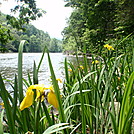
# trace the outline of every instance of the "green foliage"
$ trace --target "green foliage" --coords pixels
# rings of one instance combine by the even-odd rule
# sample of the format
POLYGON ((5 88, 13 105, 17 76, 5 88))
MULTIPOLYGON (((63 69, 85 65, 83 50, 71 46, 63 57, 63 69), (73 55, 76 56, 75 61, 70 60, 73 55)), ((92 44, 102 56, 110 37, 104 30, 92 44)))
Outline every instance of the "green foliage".
POLYGON ((43 51, 45 45, 46 46, 50 49, 51 52, 61 52, 62 50, 62 42, 60 40, 51 38, 49 34, 47 32, 45 33, 41 30, 39 30, 32 25, 28 24, 27 25, 23 25, 23 27, 25 30, 26 31, 19 30, 19 31, 12 27, 8 25, 7 26, 5 20, 5 16, 3 13, 1 17, 0 15, 0 19, 2 20, 1 30, 0 28, 0 42, 1 40, 0 47, 0 52, 5 52, 3 51, 10 52, 18 52, 19 44, 21 40, 25 40, 27 41, 25 46, 24 47, 24 52, 39 52, 43 51), (11 30, 6 30, 9 29, 11 30), (10 41, 8 40, 11 39, 10 41))
POLYGON ((56 39, 57 38, 52 38, 49 45, 49 51, 52 52, 62 52, 62 46, 61 41, 56 39))
POLYGON ((17 28, 19 31, 20 29, 24 30, 23 26, 24 24, 28 24, 31 20, 36 20, 36 19, 41 17, 41 16, 46 12, 42 10, 38 8, 37 9, 36 2, 35 0, 18 0, 18 4, 17 2, 18 5, 17 5, 12 9, 11 10, 12 13, 17 13, 19 14, 18 17, 10 16, 12 15, 7 15, 7 17, 6 17, 8 22, 13 28, 17 28))
POLYGON ((56 124, 50 127, 46 130, 45 131, 43 134, 50 134, 56 132, 60 132, 58 131, 71 127, 66 125, 68 125, 68 123, 59 123, 61 124, 56 124))
MULTIPOLYGON (((18 30, 23 30, 24 32, 25 28, 23 27, 25 23, 26 24, 27 24, 32 20, 36 20, 36 19, 41 17, 41 16, 46 12, 42 10, 38 8, 37 9, 36 2, 35 0, 18 0, 17 2, 18 5, 15 6, 14 9, 11 9, 12 14, 13 13, 18 13, 18 17, 15 17, 10 15, 6 15, 5 19, 0 11, 0 18, 1 22, 4 22, 4 26, 6 25, 5 22, 6 22, 12 26, 12 28, 16 28, 18 30)), ((11 32, 12 32, 9 27, 3 27, 3 24, 0 24, 0 29, 1 27, 0 34, 0 51, 3 52, 8 51, 9 48, 9 46, 7 46, 8 48, 7 50, 6 47, 3 46, 7 43, 8 43, 8 41, 12 39, 11 32)), ((14 46, 13 49, 11 46, 11 50, 14 50, 14 46)), ((1 2, 0 2, 1 5, 3 3, 1 2)))
POLYGON ((132 114, 134 106, 133 91, 132 91, 134 80, 134 72, 133 72, 130 77, 126 86, 124 93, 123 99, 122 101, 122 105, 120 113, 119 125, 118 132, 120 134, 131 133, 131 130, 129 129, 126 128, 130 128, 132 123, 131 124, 131 120, 133 120, 133 118, 132 114))
POLYGON ((8 42, 10 40, 12 40, 12 36, 10 34, 10 30, 6 28, 8 27, 4 26, 3 27, 0 23, 0 52, 4 52, 8 50, 6 49, 4 44, 8 42))
POLYGON ((0 43, 4 44, 5 43, 9 40, 13 39, 12 38, 10 35, 10 30, 9 29, 5 29, 7 28, 1 25, 0 26, 0 36, 1 34, 0 39, 0 43))
MULTIPOLYGON (((133 131, 132 128, 133 113, 132 109, 134 108, 133 87, 134 75, 133 69, 131 65, 133 62, 133 58, 132 54, 128 53, 127 55, 121 55, 117 53, 116 57, 114 57, 114 53, 107 51, 103 57, 92 57, 92 62, 86 58, 84 58, 84 63, 82 63, 78 59, 78 63, 73 66, 70 62, 67 66, 73 70, 69 74, 66 72, 66 79, 65 83, 66 85, 64 91, 67 95, 67 98, 65 95, 64 106, 66 113, 67 119, 73 122, 70 124, 75 124, 76 128, 79 123, 84 124, 84 117, 85 115, 87 129, 86 127, 87 134, 88 133, 94 134, 95 132, 100 133, 112 133, 117 134, 124 133, 130 133, 133 131), (79 65, 83 65, 83 69, 79 69, 79 65), (99 61, 95 63, 95 59, 99 59, 99 61), (82 92, 81 90, 82 87, 82 92)), ((79 127, 76 131, 79 133, 83 133, 85 132, 84 128, 79 127)), ((65 70, 68 70, 66 67, 65 70)))
MULTIPOLYGON (((68 25, 63 31, 63 37, 64 35, 63 42, 63 49, 67 50, 69 48, 65 47, 64 49, 64 46, 68 46, 70 39, 74 39, 75 43, 78 45, 74 46, 81 51, 83 52, 83 46, 86 45, 87 51, 87 53, 97 53, 101 55, 103 53, 102 50, 104 44, 110 41, 115 43, 117 41, 121 42, 120 41, 127 36, 131 34, 130 40, 133 40, 133 26, 133 19, 134 13, 133 8, 134 2, 131 0, 116 1, 112 0, 91 0, 93 1, 85 0, 69 0, 66 5, 67 7, 69 6, 73 8, 75 8, 74 9, 68 21, 68 25)), ((120 51, 123 51, 124 47, 127 51, 127 49, 131 49, 131 46, 127 45, 127 42, 124 42, 121 46, 114 44, 114 46, 120 48, 120 51)))
MULTIPOLYGON (((41 45, 38 49, 40 52, 43 47, 43 43, 46 41, 48 44, 48 48, 53 52, 58 51, 58 41, 55 39, 50 39, 48 34, 46 35, 41 31, 40 32, 31 26, 32 32, 29 31, 24 33, 19 33, 28 43, 24 45, 24 41, 22 41, 19 48, 18 67, 18 79, 15 75, 14 86, 12 83, 13 91, 13 98, 5 87, 2 77, 0 75, 0 95, 4 103, 6 115, 0 115, 6 120, 6 124, 8 124, 8 132, 12 134, 17 133, 25 133, 29 131, 36 134, 47 133, 61 133, 65 134, 80 133, 86 134, 84 133, 97 134, 95 133, 106 134, 110 133, 117 134, 133 133, 133 127, 134 91, 134 60, 133 37, 132 30, 125 27, 132 21, 129 21, 130 16, 121 20, 122 14, 128 13, 131 9, 130 5, 126 5, 127 0, 120 1, 106 0, 93 1, 85 0, 69 0, 66 6, 76 7, 68 22, 69 26, 65 28, 63 32, 64 36, 63 44, 64 51, 77 50, 77 48, 84 53, 81 61, 76 54, 76 63, 74 64, 65 60, 64 64, 65 72, 65 78, 62 91, 59 88, 51 61, 49 53, 47 53, 50 71, 51 72, 52 82, 59 106, 58 110, 59 114, 54 114, 52 109, 50 113, 51 108, 46 106, 45 102, 36 102, 35 100, 33 105, 21 112, 18 106, 23 98, 24 90, 23 83, 26 83, 26 88, 33 84, 38 84, 38 73, 40 66, 43 61, 45 51, 45 48, 38 67, 34 61, 33 77, 33 81, 28 73, 28 81, 22 79, 22 57, 23 45, 28 47, 28 51, 37 49, 37 43, 41 41, 41 45), (126 7, 126 10, 121 13, 117 7, 126 7), (88 53, 92 54, 91 59, 87 59, 86 55, 88 53), (30 43, 34 44, 31 49, 29 47, 30 43), (42 40, 44 36, 46 36, 46 40, 42 40), (107 47, 103 45, 107 43, 107 47), (122 24, 123 21, 126 22, 122 24), (48 40, 50 42, 49 46, 48 40), (125 35, 123 31, 125 31, 125 35)), ((1 123, 0 125, 1 131, 4 131, 1 123)))
POLYGON ((76 43, 73 37, 71 37, 73 36, 69 37, 69 39, 63 40, 63 52, 66 53, 72 53, 73 54, 76 50, 76 43))
POLYGON ((134 12, 133 8, 134 4, 134 1, 130 0, 124 0, 120 1, 120 0, 118 1, 117 16, 116 20, 117 22, 116 27, 119 28, 119 34, 127 36, 125 35, 127 35, 131 33, 133 33, 134 29, 133 18, 134 20, 134 12))
POLYGON ((24 41, 21 41, 19 48, 18 67, 18 78, 15 75, 14 84, 11 83, 13 90, 12 96, 5 86, 3 80, 0 74, 0 95, 4 104, 6 114, 1 114, 1 118, 5 119, 5 123, 9 125, 7 131, 4 128, 0 122, 0 130, 6 132, 8 132, 12 134, 17 133, 25 133, 29 131, 37 134, 46 133, 61 133, 65 134, 78 133, 88 133, 92 134, 96 133, 107 134, 107 133, 120 134, 132 133, 133 119, 134 97, 133 99, 134 89, 133 85, 134 79, 134 74, 133 70, 134 64, 134 50, 132 54, 130 52, 121 54, 116 51, 116 54, 109 50, 105 46, 105 52, 102 56, 100 55, 93 55, 90 61, 86 56, 86 48, 84 45, 84 55, 80 61, 77 54, 76 57, 76 62, 75 64, 68 62, 66 58, 64 64, 65 72, 65 76, 64 85, 61 91, 58 85, 54 71, 49 53, 47 52, 49 67, 52 79, 52 83, 54 88, 54 92, 56 96, 59 105, 58 110, 58 114, 53 113, 53 109, 46 105, 44 101, 33 101, 33 105, 30 106, 22 111, 20 111, 19 106, 24 96, 22 95, 25 93, 25 89, 31 85, 39 83, 38 78, 38 72, 40 68, 46 49, 44 49, 41 59, 38 66, 34 61, 33 78, 33 82, 29 74, 28 77, 28 82, 22 78, 23 71, 22 70, 22 59, 23 53, 24 41), (50 113, 50 109, 52 110, 50 113))

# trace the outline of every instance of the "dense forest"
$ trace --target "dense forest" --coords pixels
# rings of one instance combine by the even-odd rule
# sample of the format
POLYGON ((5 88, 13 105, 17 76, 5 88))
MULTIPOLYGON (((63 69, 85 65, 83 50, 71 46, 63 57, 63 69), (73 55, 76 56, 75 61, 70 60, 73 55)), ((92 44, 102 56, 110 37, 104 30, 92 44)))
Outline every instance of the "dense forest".
POLYGON ((0 51, 3 52, 18 52, 18 48, 19 46, 20 40, 25 40, 27 41, 24 48, 24 52, 42 52, 42 51, 45 45, 46 46, 48 47, 50 52, 61 52, 62 50, 62 41, 59 40, 55 38, 51 38, 49 34, 48 33, 38 29, 32 25, 28 24, 24 24, 23 26, 23 30, 19 30, 15 28, 14 29, 11 25, 7 25, 6 15, 5 15, 1 13, 0 18, 0 28, 1 26, 0 33, 1 37, 0 38, 0 51))
POLYGON ((130 51, 134 45, 134 40, 133 42, 134 36, 134 1, 132 0, 66 0, 66 5, 67 7, 71 7, 74 9, 69 19, 68 20, 68 26, 64 28, 63 32, 62 33, 64 38, 63 39, 63 51, 73 51, 71 52, 78 50, 82 51, 83 50, 83 46, 86 46, 88 54, 89 53, 96 53, 101 54, 103 51, 103 47, 106 43, 107 44, 113 45, 113 47, 121 52, 124 51, 130 51))
POLYGON ((133 43, 134 35, 134 22, 133 24, 134 16, 134 1, 130 0, 90 0, 92 1, 86 0, 65 0, 65 7, 72 7, 73 11, 71 15, 67 21, 67 27, 64 28, 62 32, 63 38, 62 42, 56 39, 51 39, 48 33, 44 33, 43 31, 37 29, 33 26, 29 24, 30 20, 34 20, 39 17, 41 17, 41 11, 34 5, 32 1, 30 2, 28 7, 16 6, 13 11, 19 11, 19 17, 17 18, 10 16, 6 16, 2 14, 0 16, 0 20, 1 24, 0 25, 1 29, 0 31, 1 51, 10 51, 17 52, 18 50, 19 41, 23 39, 27 40, 24 51, 31 52, 41 52, 44 46, 46 44, 51 52, 59 52, 63 51, 71 54, 78 50, 81 54, 84 46, 86 49, 86 53, 97 53, 101 55, 104 51, 104 45, 109 44, 113 46, 115 50, 117 50, 121 53, 130 51, 134 47, 133 43), (11 24, 8 27, 7 24, 11 24), (26 31, 23 30, 26 29, 26 31), (8 44, 7 42, 8 39, 8 44))

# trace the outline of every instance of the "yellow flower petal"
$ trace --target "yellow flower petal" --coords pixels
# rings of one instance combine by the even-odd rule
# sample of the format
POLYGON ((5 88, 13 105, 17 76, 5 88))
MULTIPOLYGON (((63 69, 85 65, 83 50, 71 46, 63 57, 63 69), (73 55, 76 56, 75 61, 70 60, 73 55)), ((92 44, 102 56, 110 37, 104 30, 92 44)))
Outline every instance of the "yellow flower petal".
POLYGON ((80 69, 84 69, 84 67, 82 65, 78 67, 80 67, 80 69))
POLYGON ((37 90, 36 92, 36 96, 35 101, 37 101, 41 100, 41 103, 44 99, 44 89, 42 93, 40 90, 37 90))
POLYGON ((33 101, 34 93, 32 90, 27 90, 25 98, 23 100, 20 105, 20 109, 21 111, 25 109, 26 108, 27 108, 32 105, 33 101))
POLYGON ((96 62, 92 61, 92 65, 93 64, 96 62))
POLYGON ((48 103, 52 105, 57 109, 58 109, 58 102, 55 94, 52 90, 48 93, 47 97, 48 103))
POLYGON ((36 89, 36 97, 35 101, 38 101, 40 99, 42 102, 44 99, 44 93, 45 87, 44 89, 44 84, 38 84, 37 86, 36 84, 34 88, 36 89))
POLYGON ((49 90, 54 91, 53 85, 52 85, 47 88, 44 89, 51 89, 49 90))
POLYGON ((4 107, 4 103, 2 101, 0 104, 2 109, 6 108, 4 107))
POLYGON ((69 72, 72 72, 72 69, 68 69, 69 72))
POLYGON ((31 85, 27 90, 25 98, 23 100, 20 105, 20 110, 25 110, 23 109, 27 108, 32 105, 34 97, 34 94, 33 89, 37 90, 36 91, 36 99, 35 100, 36 102, 39 98, 42 102, 44 99, 44 92, 45 88, 44 90, 44 84, 39 84, 35 85, 31 85))
POLYGON ((97 60, 93 61, 92 60, 92 64, 98 64, 100 62, 97 60))
POLYGON ((111 49, 114 50, 113 46, 111 49))
POLYGON ((95 60, 96 65, 98 63, 100 62, 97 60, 95 60))
POLYGON ((109 50, 113 50, 115 49, 111 46, 107 44, 103 46, 109 50))
POLYGON ((55 79, 60 82, 61 84, 62 82, 63 81, 59 78, 55 79))
POLYGON ((107 44, 103 46, 106 48, 110 46, 107 44))

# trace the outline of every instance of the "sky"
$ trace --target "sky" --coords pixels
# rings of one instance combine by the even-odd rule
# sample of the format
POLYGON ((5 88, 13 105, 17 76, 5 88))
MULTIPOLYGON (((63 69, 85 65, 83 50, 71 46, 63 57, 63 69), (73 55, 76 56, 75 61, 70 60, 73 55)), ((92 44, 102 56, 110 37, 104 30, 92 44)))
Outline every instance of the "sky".
MULTIPOLYGON (((45 31, 43 32, 48 32, 51 37, 53 38, 62 39, 62 37, 61 33, 64 28, 66 25, 67 17, 68 19, 71 14, 72 10, 72 8, 68 7, 64 7, 65 4, 64 0, 37 0, 37 7, 40 8, 41 8, 46 11, 46 14, 42 15, 44 16, 35 21, 31 22, 35 27, 39 29, 45 31)), ((3 13, 7 14, 10 14, 10 9, 14 7, 16 5, 15 0, 9 0, 7 1, 0 0, 0 2, 2 1, 2 6, 1 4, 0 9, 3 13)))

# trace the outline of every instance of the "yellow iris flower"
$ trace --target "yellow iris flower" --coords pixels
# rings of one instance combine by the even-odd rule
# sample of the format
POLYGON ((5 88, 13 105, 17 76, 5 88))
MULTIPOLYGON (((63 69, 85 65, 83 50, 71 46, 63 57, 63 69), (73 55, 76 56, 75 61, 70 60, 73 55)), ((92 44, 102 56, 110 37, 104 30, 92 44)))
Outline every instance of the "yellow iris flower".
POLYGON ((4 107, 4 103, 2 101, 0 104, 2 109, 6 108, 4 107))
POLYGON ((107 44, 103 46, 105 47, 103 48, 106 48, 110 46, 107 44))
POLYGON ((63 81, 59 78, 55 79, 60 82, 61 84, 62 82, 63 81))
POLYGON ((108 50, 113 50, 115 49, 111 46, 107 47, 108 50))
POLYGON ((84 69, 84 68, 81 64, 80 67, 79 65, 80 69, 84 69))
POLYGON ((92 64, 98 64, 100 62, 97 60, 93 61, 92 60, 92 64))
POLYGON ((34 99, 34 93, 33 89, 35 89, 36 93, 36 96, 35 101, 39 101, 40 99, 41 103, 43 101, 45 97, 44 94, 45 96, 45 91, 46 89, 50 89, 50 91, 47 95, 47 99, 49 104, 51 104, 56 108, 58 109, 58 102, 52 86, 51 86, 47 88, 45 88, 43 84, 40 84, 36 85, 32 85, 27 89, 25 98, 23 100, 20 105, 20 109, 21 111, 25 109, 26 108, 30 107, 33 103, 34 99))
POLYGON ((108 44, 104 45, 104 48, 107 48, 109 50, 114 50, 114 48, 108 44))
POLYGON ((48 88, 45 89, 50 89, 50 91, 47 96, 48 103, 52 105, 57 109, 58 109, 58 102, 56 96, 54 92, 53 86, 51 86, 48 88))
POLYGON ((68 71, 71 72, 72 72, 72 69, 69 68, 68 71))

